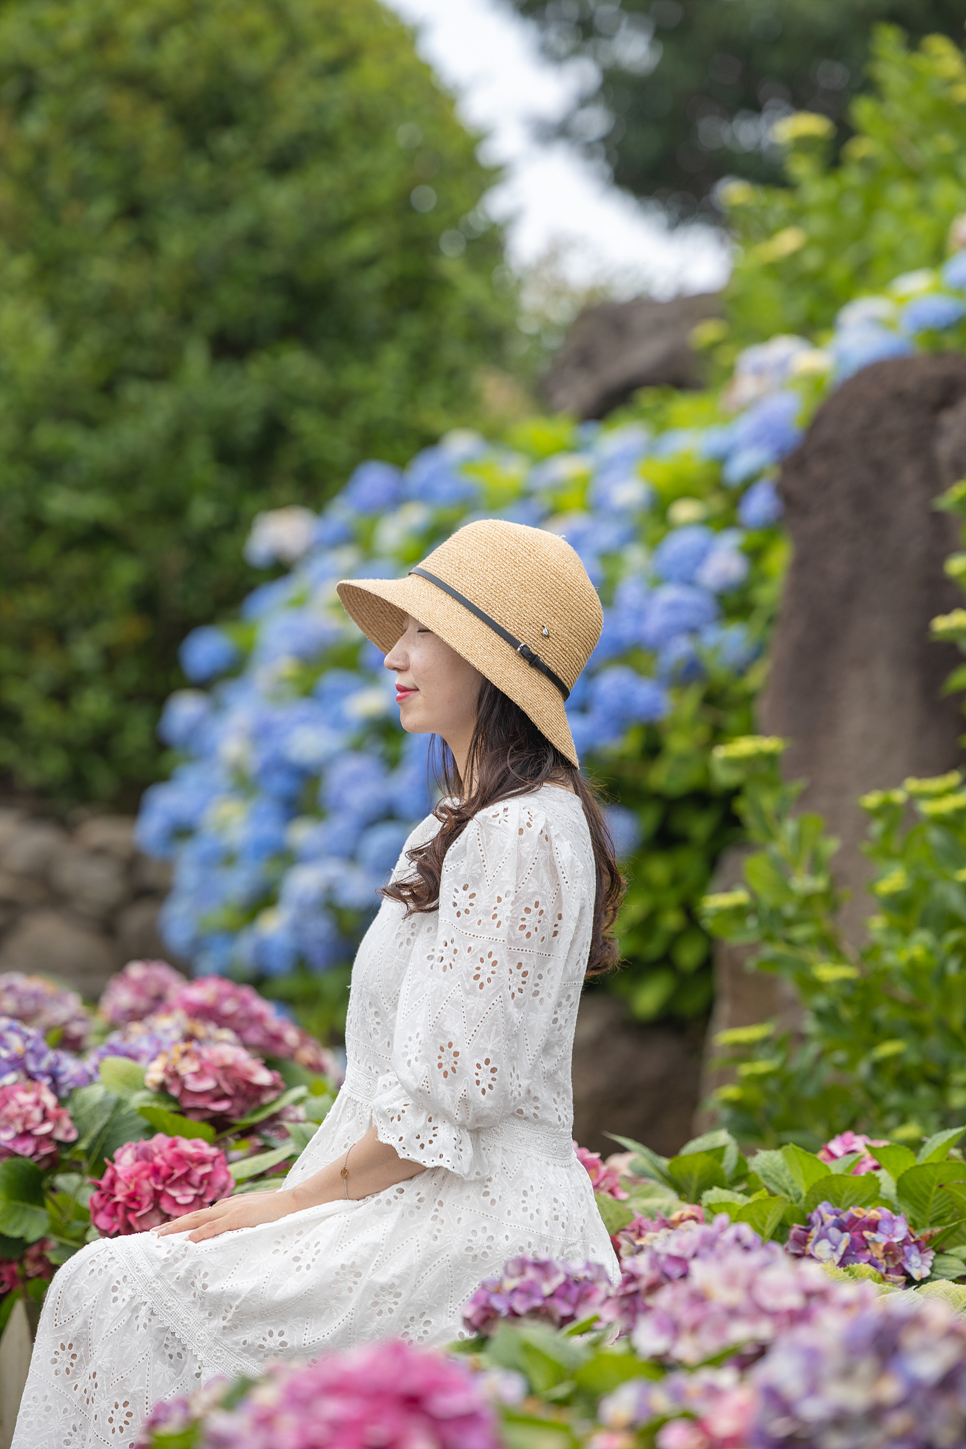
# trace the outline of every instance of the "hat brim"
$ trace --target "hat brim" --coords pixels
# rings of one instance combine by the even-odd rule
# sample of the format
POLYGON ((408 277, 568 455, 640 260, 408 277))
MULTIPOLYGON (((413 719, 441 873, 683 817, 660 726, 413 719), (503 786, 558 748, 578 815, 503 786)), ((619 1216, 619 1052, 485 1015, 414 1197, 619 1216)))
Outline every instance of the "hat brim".
POLYGON ((429 628, 521 708, 541 732, 576 768, 580 765, 560 691, 547 677, 530 665, 486 625, 439 588, 415 574, 396 580, 342 580, 337 586, 339 597, 348 614, 363 632, 383 653, 389 653, 404 631, 407 614, 429 628))

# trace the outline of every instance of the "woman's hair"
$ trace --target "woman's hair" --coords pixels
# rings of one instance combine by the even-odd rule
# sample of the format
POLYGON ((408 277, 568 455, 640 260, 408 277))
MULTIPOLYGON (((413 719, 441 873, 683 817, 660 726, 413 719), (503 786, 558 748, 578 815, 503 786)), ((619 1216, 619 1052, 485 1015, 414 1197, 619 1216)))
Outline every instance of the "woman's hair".
POLYGON ((406 852, 415 869, 415 877, 384 886, 380 894, 405 905, 408 915, 438 910, 442 867, 447 851, 477 813, 495 803, 535 790, 545 783, 558 781, 572 786, 582 805, 590 834, 595 863, 596 891, 591 944, 586 974, 594 977, 615 967, 619 958, 619 948, 612 931, 626 885, 616 861, 611 838, 593 787, 580 772, 535 726, 529 717, 496 686, 484 679, 480 690, 476 723, 466 762, 472 789, 466 799, 460 799, 463 785, 451 750, 440 740, 441 755, 435 773, 446 795, 458 799, 455 805, 444 797, 434 812, 442 826, 431 840, 406 852))

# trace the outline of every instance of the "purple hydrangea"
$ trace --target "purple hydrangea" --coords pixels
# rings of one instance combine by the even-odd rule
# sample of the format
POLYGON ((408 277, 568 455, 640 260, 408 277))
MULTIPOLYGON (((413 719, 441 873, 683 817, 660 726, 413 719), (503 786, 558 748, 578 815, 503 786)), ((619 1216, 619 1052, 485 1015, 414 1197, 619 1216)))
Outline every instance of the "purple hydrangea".
POLYGON ((611 1294, 611 1284, 603 1265, 588 1261, 581 1264, 547 1258, 523 1256, 507 1261, 500 1276, 485 1279, 464 1307, 463 1322, 472 1333, 490 1337, 502 1320, 543 1320, 556 1328, 564 1328, 600 1313, 611 1294))
POLYGON ((966 1443, 966 1320, 941 1300, 909 1292, 888 1294, 863 1306, 859 1312, 845 1313, 835 1306, 782 1336, 749 1377, 756 1399, 748 1442, 758 1449, 785 1449, 792 1445, 807 1445, 809 1449, 946 1449, 966 1443))
POLYGON ((77 1087, 88 1085, 95 1075, 84 1061, 70 1052, 50 1047, 42 1033, 10 1017, 0 1015, 0 1087, 24 1080, 39 1081, 49 1086, 62 1101, 77 1087))
POLYGON ((80 1051, 86 1045, 90 1028, 90 1018, 78 993, 68 988, 60 987, 45 977, 13 971, 0 974, 0 1016, 12 1017, 44 1034, 54 1031, 59 1033, 58 1045, 68 1051, 80 1051))
POLYGON ((929 1276, 935 1252, 909 1228, 906 1218, 883 1207, 860 1207, 838 1208, 824 1201, 809 1214, 807 1225, 794 1225, 790 1233, 787 1248, 789 1253, 844 1267, 854 1264, 865 1264, 879 1272, 887 1282, 903 1284, 909 1279, 919 1281, 929 1276))

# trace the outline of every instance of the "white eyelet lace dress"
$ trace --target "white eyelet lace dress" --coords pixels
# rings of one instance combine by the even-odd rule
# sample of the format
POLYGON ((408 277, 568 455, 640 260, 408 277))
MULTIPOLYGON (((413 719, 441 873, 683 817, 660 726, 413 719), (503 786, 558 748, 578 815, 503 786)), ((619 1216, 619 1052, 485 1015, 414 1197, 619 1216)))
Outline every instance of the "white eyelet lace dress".
MULTIPOLYGON (((596 877, 588 829, 578 797, 550 786, 480 812, 446 854, 438 912, 406 918, 399 904, 384 901, 355 960, 347 1026, 347 1077, 332 1110, 286 1180, 293 1185, 341 1156, 375 1123, 379 1138, 428 1170, 365 1200, 332 1202, 198 1244, 150 1233, 93 1242, 56 1273, 43 1312, 12 1449, 79 1449, 83 1446, 128 1446, 156 1400, 190 1392, 217 1374, 258 1376, 271 1358, 304 1356, 394 1334, 421 1345, 441 1345, 462 1335, 461 1309, 480 1281, 518 1253, 597 1261, 618 1281, 617 1263, 594 1201, 590 1180, 572 1149, 571 1053, 576 1014, 590 941, 596 877)), ((405 848, 428 839, 439 825, 431 815, 412 833, 405 848)), ((395 876, 412 867, 401 856, 395 876)))

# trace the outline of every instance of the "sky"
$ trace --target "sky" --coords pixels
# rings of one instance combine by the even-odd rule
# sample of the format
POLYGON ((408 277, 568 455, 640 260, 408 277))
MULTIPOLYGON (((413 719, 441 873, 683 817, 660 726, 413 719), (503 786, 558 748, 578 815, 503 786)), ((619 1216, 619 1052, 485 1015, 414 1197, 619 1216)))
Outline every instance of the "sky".
POLYGON ((604 285, 613 296, 626 297, 646 293, 660 297, 719 288, 728 276, 728 257, 723 243, 706 227, 670 233, 660 220, 609 182, 567 142, 537 143, 532 136, 533 121, 558 119, 584 79, 580 61, 563 68, 541 57, 534 29, 499 0, 383 0, 404 19, 418 28, 418 51, 456 98, 462 120, 485 136, 480 158, 505 168, 507 178, 488 195, 487 210, 507 227, 509 265, 524 271, 553 249, 559 270, 576 286, 604 285))

